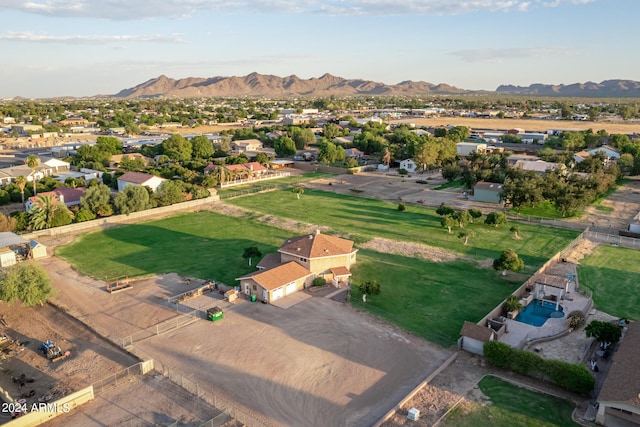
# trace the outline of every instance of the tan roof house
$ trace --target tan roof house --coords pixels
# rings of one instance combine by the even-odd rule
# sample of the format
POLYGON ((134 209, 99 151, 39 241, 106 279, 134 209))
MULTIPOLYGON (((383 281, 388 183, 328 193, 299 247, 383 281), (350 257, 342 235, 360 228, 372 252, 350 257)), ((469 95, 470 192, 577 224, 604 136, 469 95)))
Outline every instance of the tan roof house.
POLYGON ((118 187, 118 191, 121 191, 125 189, 127 185, 142 186, 149 186, 154 192, 158 190, 157 189, 166 179, 157 176, 144 173, 134 172, 127 172, 121 176, 117 179, 118 187))
POLYGON ((84 188, 73 188, 62 186, 51 191, 40 193, 37 195, 28 198, 25 203, 25 210, 28 212, 35 206, 39 205, 41 203, 39 199, 40 196, 48 196, 63 203, 68 207, 80 204, 81 199, 87 190, 84 188))
POLYGON ((327 235, 317 231, 312 234, 294 237, 286 240, 278 250, 278 254, 267 254, 257 265, 258 271, 239 278, 241 291, 248 295, 256 295, 256 298, 264 302, 272 302, 310 286, 314 278, 321 277, 336 286, 346 285, 351 275, 350 269, 356 262, 357 249, 353 249, 353 241, 327 235))
POLYGON ((109 165, 110 168, 118 168, 123 159, 136 160, 142 160, 145 166, 151 164, 154 160, 145 156, 140 153, 129 153, 127 154, 120 154, 111 156, 109 160, 110 164, 109 165))

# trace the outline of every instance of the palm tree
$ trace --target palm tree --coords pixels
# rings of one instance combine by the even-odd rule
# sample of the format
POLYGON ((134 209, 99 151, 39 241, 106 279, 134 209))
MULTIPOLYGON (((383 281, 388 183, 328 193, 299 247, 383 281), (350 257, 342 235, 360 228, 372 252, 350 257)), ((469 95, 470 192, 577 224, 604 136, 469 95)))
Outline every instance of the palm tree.
POLYGON ((37 156, 33 155, 29 155, 25 160, 25 164, 32 170, 31 177, 32 175, 33 189, 33 194, 36 195, 36 186, 35 171, 40 162, 39 158, 37 156))
POLYGON ((20 189, 22 201, 23 206, 24 204, 24 192, 27 181, 26 177, 25 177, 21 175, 15 178, 15 182, 18 186, 20 189))
POLYGON ((29 211, 29 223, 33 230, 40 230, 50 228, 52 221, 60 203, 55 197, 47 195, 37 197, 34 203, 35 206, 29 211))
POLYGON ((504 307, 507 312, 516 312, 522 309, 523 307, 519 300, 519 298, 515 295, 510 295, 505 302, 504 307))

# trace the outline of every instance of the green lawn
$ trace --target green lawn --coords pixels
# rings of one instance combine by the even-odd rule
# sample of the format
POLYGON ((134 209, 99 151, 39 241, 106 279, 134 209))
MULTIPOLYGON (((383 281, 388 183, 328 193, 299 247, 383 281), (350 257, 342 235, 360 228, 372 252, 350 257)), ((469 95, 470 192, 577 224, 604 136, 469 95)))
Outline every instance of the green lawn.
POLYGON ((70 261, 77 270, 96 278, 101 278, 128 275, 133 277, 161 273, 176 272, 180 274, 206 279, 211 278, 233 286, 234 278, 253 270, 241 256, 246 247, 257 246, 263 254, 274 252, 291 233, 240 218, 229 217, 210 212, 199 212, 174 216, 160 220, 116 227, 80 236, 76 242, 57 249, 56 254, 70 261))
POLYGON ((593 298, 596 308, 616 316, 640 321, 640 251, 621 247, 614 247, 606 245, 599 245, 592 254, 588 255, 582 260, 578 269, 578 277, 581 285, 590 288, 593 292, 593 298))
POLYGON ((433 189, 436 190, 442 190, 452 188, 460 188, 464 186, 463 181, 460 177, 458 179, 445 183, 433 189))
POLYGON ((231 197, 235 197, 241 195, 254 193, 268 189, 278 189, 287 188, 293 184, 297 184, 312 180, 334 176, 335 174, 320 172, 309 172, 301 175, 296 175, 264 181, 256 183, 235 186, 217 190, 218 195, 223 199, 231 197))
POLYGON ((479 382, 479 386, 483 393, 490 398, 492 404, 488 405, 473 404, 463 407, 459 406, 450 413, 441 425, 445 427, 449 426, 462 427, 512 427, 529 426, 533 427, 570 426, 580 426, 570 418, 574 408, 572 403, 547 395, 531 391, 514 385, 492 376, 486 376, 479 382))
POLYGON ((519 211, 516 209, 510 209, 510 213, 516 215, 520 215, 521 217, 525 217, 529 216, 546 218, 553 219, 564 219, 575 216, 580 216, 578 214, 571 216, 567 216, 563 217, 560 213, 558 213, 554 205, 550 201, 546 201, 539 204, 534 207, 529 206, 525 206, 521 207, 519 211))
MULTIPOLYGON (((365 308, 377 315, 431 341, 446 347, 455 343, 465 320, 477 322, 521 284, 506 281, 492 269, 477 269, 474 263, 460 261, 440 263, 365 250, 359 250, 358 261, 353 270, 353 282, 358 283, 374 280, 381 284, 381 294, 376 296, 368 296, 365 308)), ((352 301, 354 305, 363 307, 362 298, 356 287, 352 287, 352 301)))
POLYGON ((450 235, 440 224, 441 219, 433 209, 417 206, 409 206, 406 212, 398 212, 396 203, 389 203, 378 200, 307 189, 299 200, 287 189, 232 199, 230 203, 258 212, 310 223, 326 225, 342 233, 349 234, 357 242, 363 242, 375 237, 383 237, 399 241, 417 242, 450 250, 476 259, 497 258, 502 250, 510 248, 516 251, 525 262, 527 273, 532 273, 552 256, 563 248, 579 234, 577 231, 519 223, 521 240, 513 240, 509 223, 498 228, 477 224, 472 224, 468 226, 476 235, 470 239, 468 246, 464 246, 462 240, 457 237, 457 229, 450 235))

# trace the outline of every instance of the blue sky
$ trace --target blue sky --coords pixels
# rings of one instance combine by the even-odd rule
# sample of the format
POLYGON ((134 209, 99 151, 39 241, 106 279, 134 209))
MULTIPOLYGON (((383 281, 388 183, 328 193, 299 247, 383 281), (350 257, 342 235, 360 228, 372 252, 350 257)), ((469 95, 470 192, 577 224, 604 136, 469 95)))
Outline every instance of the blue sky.
POLYGON ((406 80, 446 83, 460 88, 495 90, 499 84, 565 84, 612 79, 640 80, 640 35, 635 28, 640 11, 639 0, 226 0, 0 0, 0 15, 3 23, 0 33, 0 51, 4 57, 0 82, 0 98, 22 97, 89 96, 115 93, 163 74, 172 78, 230 76, 243 76, 253 72, 283 76, 295 74, 301 78, 318 77, 327 72, 345 78, 358 78, 393 84, 406 80))

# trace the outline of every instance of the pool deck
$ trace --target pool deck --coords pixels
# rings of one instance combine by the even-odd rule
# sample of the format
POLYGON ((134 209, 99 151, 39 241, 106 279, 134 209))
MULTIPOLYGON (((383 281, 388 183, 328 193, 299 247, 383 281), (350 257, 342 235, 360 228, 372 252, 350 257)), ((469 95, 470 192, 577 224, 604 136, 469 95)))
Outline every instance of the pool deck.
MULTIPOLYGON (((563 273, 567 269, 572 270, 573 280, 569 282, 568 292, 565 297, 561 300, 560 304, 563 308, 565 316, 561 318, 549 318, 542 326, 538 327, 516 321, 512 319, 507 319, 507 332, 500 339, 500 341, 514 348, 522 349, 532 341, 540 339, 553 337, 567 330, 567 320, 566 316, 573 311, 577 310, 585 312, 590 307, 591 299, 576 291, 577 280, 576 265, 571 263, 563 263, 557 267, 563 267, 563 273)), ((560 272, 553 272, 551 274, 556 274, 560 272)), ((550 270, 554 270, 553 266, 550 270)))

